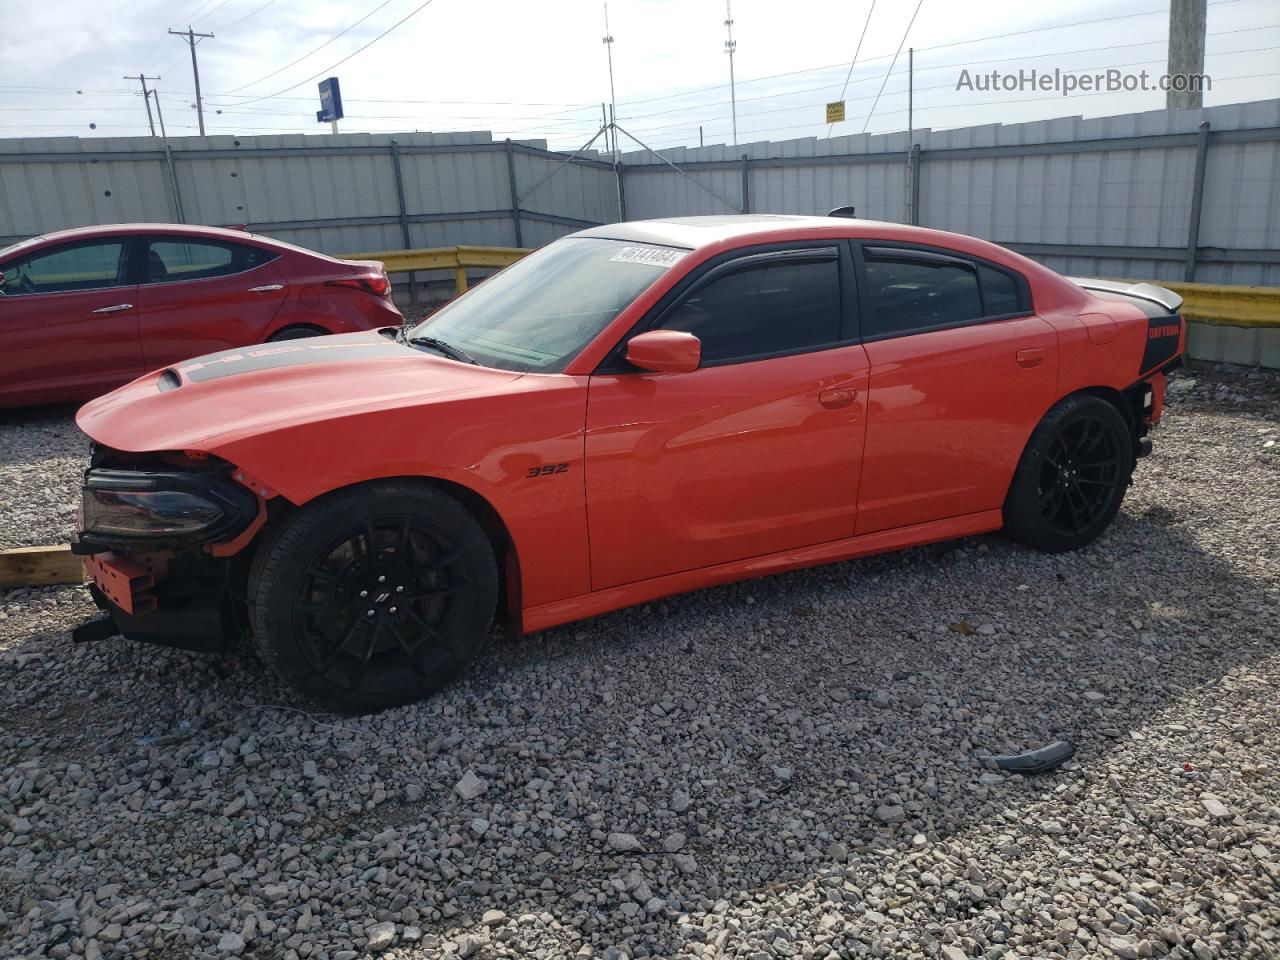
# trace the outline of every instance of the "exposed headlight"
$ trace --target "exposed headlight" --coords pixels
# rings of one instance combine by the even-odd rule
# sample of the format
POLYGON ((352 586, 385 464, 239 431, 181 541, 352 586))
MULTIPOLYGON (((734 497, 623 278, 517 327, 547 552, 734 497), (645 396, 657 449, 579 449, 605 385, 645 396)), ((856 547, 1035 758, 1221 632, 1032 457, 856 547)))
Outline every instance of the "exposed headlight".
POLYGON ((142 538, 184 542, 213 540, 238 532, 257 514, 257 500, 251 492, 225 477, 192 472, 91 469, 86 474, 83 491, 82 534, 88 538, 142 538))

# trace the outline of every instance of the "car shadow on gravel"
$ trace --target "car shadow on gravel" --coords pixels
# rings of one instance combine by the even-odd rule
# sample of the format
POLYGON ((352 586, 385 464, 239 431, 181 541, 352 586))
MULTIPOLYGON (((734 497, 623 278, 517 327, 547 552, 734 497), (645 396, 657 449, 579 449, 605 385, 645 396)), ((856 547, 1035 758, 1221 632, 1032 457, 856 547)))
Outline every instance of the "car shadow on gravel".
MULTIPOLYGON (((95 885, 120 877, 129 896, 157 895, 131 878, 149 874, 163 895, 209 887, 259 899, 261 913, 293 925, 303 902, 262 899, 257 879, 207 876, 220 856, 266 859, 273 877, 304 876, 314 898, 352 873, 394 891, 361 914, 342 909, 350 890, 317 902, 312 940, 361 944, 349 924, 371 922, 379 910, 441 938, 468 932, 486 910, 551 914, 555 936, 640 945, 654 954, 691 935, 681 916, 814 882, 832 867, 954 837, 981 821, 995 821, 1028 851, 1055 840, 1019 818, 1019 810, 1062 793, 1066 775, 995 777, 975 758, 1068 738, 1080 746, 1074 762, 1086 772, 1200 686, 1276 650, 1259 633, 1254 613, 1277 603, 1273 586, 1204 551, 1194 532, 1204 515, 1181 516, 1150 489, 1130 501, 1109 534, 1085 552, 1054 556, 1032 553, 991 535, 700 591, 502 644, 451 689, 423 703, 367 718, 340 718, 301 710, 251 654, 221 661, 114 640, 85 648, 67 641, 68 620, 9 618, 0 690, 0 758, 7 766, 66 750, 110 764, 95 788, 120 792, 97 815, 49 813, 56 826, 43 839, 58 856, 90 838, 111 844, 107 831, 155 844, 144 856, 123 841, 95 875, 95 885), (41 712, 66 693, 79 729, 57 724, 56 744, 46 741, 41 712), (484 787, 464 799, 454 786, 470 770, 484 787), (150 796, 121 784, 156 781, 150 796)), ((0 860, 0 903, 44 871, 0 860)))

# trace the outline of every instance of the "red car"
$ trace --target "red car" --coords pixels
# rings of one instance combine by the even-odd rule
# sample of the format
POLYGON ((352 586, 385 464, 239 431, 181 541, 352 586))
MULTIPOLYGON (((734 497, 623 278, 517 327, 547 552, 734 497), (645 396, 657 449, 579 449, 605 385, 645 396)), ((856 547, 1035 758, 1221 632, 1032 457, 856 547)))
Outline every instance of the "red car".
POLYGON ((442 685, 481 650, 496 613, 518 634, 704 586, 1003 528, 1013 539, 1053 552, 1085 546, 1111 523, 1162 407, 1166 369, 1179 361, 1185 335, 1177 295, 1153 286, 1073 282, 1011 251, 978 239, 909 226, 834 218, 743 216, 611 224, 563 238, 500 272, 410 330, 366 333, 224 353, 170 366, 83 407, 77 423, 96 443, 84 486, 79 553, 86 555, 96 600, 112 619, 85 626, 84 638, 110 634, 216 651, 251 633, 267 662, 305 693, 345 709, 368 710, 412 700, 442 685))
POLYGON ((380 263, 339 260, 261 236, 221 228, 164 224, 126 224, 65 230, 37 237, 0 250, 0 407, 87 400, 153 370, 212 351, 284 339, 367 330, 404 322, 390 298, 390 285, 380 263))

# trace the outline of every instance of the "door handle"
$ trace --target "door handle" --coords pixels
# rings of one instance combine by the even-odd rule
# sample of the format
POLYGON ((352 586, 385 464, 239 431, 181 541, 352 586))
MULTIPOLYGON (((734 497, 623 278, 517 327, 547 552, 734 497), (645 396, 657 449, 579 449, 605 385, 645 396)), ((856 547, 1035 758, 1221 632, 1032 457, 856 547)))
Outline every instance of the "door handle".
POLYGON ((822 406, 828 409, 837 409, 848 406, 853 403, 857 395, 856 389, 850 386, 839 386, 824 390, 819 395, 819 400, 822 406))
POLYGON ((1016 352, 1016 360, 1019 365, 1028 368, 1036 366, 1042 362, 1044 355, 1044 348, 1024 348, 1016 352))
POLYGON ((124 303, 98 308, 91 312, 95 314, 107 314, 132 309, 133 305, 129 303, 124 303))
POLYGON ((252 292, 256 293, 265 292, 272 292, 281 290, 285 287, 281 284, 267 284, 248 288, 247 292, 252 292))

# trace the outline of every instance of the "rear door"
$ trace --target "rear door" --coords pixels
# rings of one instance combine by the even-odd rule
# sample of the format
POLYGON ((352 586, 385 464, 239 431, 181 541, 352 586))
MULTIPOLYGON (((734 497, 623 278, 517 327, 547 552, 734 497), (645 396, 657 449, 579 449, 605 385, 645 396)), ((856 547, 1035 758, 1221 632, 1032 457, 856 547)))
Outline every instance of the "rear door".
POLYGON ((1057 338, 1051 326, 1033 313, 1028 282, 1014 270, 943 250, 869 241, 855 246, 862 299, 862 329, 869 362, 869 408, 857 531, 861 534, 1001 508, 1014 470, 1032 430, 1057 398, 1057 338))
POLYGON ((265 341, 273 318, 288 297, 288 287, 273 261, 278 259, 273 251, 252 245, 220 240, 175 235, 144 238, 142 257, 142 283, 139 289, 139 318, 144 362, 148 369, 162 367, 198 355, 265 341))
POLYGON ((85 400, 121 385, 144 372, 139 341, 136 285, 131 280, 131 238, 115 237, 56 245, 24 252, 0 266, 4 273, 0 299, 0 403, 35 403, 85 400))

